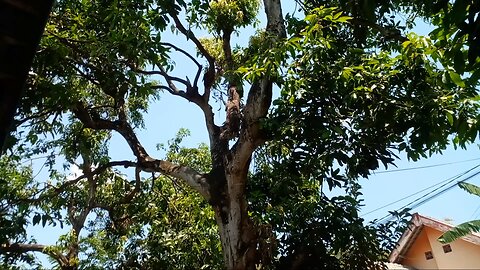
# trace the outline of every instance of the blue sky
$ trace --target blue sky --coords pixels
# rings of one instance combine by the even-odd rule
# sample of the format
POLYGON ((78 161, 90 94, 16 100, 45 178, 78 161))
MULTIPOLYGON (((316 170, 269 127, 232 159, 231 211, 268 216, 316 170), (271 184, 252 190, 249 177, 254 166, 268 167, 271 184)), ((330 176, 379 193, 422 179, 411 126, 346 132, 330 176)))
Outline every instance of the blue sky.
MULTIPOLYGON (((185 140, 185 145, 194 147, 203 142, 209 142, 202 113, 196 106, 180 98, 164 93, 160 99, 152 104, 148 113, 145 118, 145 125, 146 129, 137 131, 140 140, 151 155, 158 158, 162 158, 162 153, 155 150, 157 143, 166 143, 168 139, 173 138, 180 128, 188 128, 191 132, 192 136, 185 140)), ((365 205, 362 210, 363 214, 404 197, 456 175, 480 163, 480 161, 473 161, 422 169, 382 173, 382 169, 375 173, 368 179, 360 179, 360 183, 363 187, 363 197, 365 205)), ((480 216, 480 199, 467 193, 456 186, 451 190, 423 205, 413 211, 439 219, 453 219, 454 223, 460 223, 480 216)), ((443 155, 436 155, 431 158, 417 162, 408 162, 405 157, 401 155, 402 159, 396 162, 397 168, 392 167, 389 169, 401 169, 470 160, 478 157, 479 150, 477 145, 472 145, 466 150, 454 150, 450 147, 443 155)), ((112 160, 132 159, 132 155, 126 143, 118 136, 114 136, 110 144, 112 160)), ((61 232, 58 228, 47 229, 37 226, 28 230, 37 238, 39 243, 54 244, 61 232)), ((195 71, 191 62, 177 55, 174 59, 176 63, 176 74, 184 77, 187 73, 191 79, 195 71)), ((423 195, 419 195, 365 216, 366 221, 382 217, 390 210, 394 210, 423 195)), ((172 42, 183 48, 183 44, 188 44, 191 53, 195 53, 191 44, 184 38, 169 34, 164 36, 166 42, 172 42)), ((246 44, 253 29, 242 30, 242 35, 235 37, 234 42, 241 44, 246 44)), ((282 1, 285 12, 294 10, 293 0, 282 1)), ((428 34, 429 27, 422 23, 415 31, 421 34, 428 34)), ((479 178, 472 178, 471 183, 480 184, 479 178)), ((223 116, 223 109, 216 111, 216 115, 223 116)), ((216 124, 221 124, 222 118, 218 116, 216 124)), ((261 13, 263 22, 263 9, 261 13)))

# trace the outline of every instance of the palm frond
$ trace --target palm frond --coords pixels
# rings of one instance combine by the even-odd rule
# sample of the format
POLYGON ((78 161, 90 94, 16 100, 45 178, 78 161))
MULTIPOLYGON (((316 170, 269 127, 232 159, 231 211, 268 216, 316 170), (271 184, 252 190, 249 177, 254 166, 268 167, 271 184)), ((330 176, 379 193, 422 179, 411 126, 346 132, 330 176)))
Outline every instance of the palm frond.
POLYGON ((471 194, 475 195, 480 196, 480 187, 477 186, 469 183, 463 182, 458 185, 463 189, 470 193, 471 194))
POLYGON ((480 231, 480 220, 472 220, 474 221, 469 221, 461 224, 444 233, 438 240, 442 243, 449 243, 469 234, 480 231))

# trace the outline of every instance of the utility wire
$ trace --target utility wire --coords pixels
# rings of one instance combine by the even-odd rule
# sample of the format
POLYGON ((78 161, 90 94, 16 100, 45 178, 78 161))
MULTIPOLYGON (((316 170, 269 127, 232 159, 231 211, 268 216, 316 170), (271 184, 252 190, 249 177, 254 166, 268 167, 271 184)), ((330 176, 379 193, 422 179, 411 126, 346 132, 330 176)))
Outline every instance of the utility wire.
MULTIPOLYGON (((479 174, 480 174, 480 170, 479 172, 477 172, 473 175, 468 177, 468 178, 454 183, 450 186, 436 193, 431 195, 428 197, 421 197, 397 210, 398 211, 400 211, 408 208, 409 210, 414 209, 435 198, 449 190, 455 187, 460 183, 465 182, 470 179, 479 174)), ((388 214, 382 218, 377 221, 383 223, 389 221, 393 216, 392 214, 388 214)), ((442 187, 440 187, 425 195, 426 196, 437 190, 442 187)))
MULTIPOLYGON (((469 172, 479 167, 480 167, 480 164, 454 177, 449 181, 445 183, 421 197, 416 199, 400 208, 396 211, 400 211, 407 208, 414 209, 438 196, 451 189, 455 187, 460 183, 463 183, 480 174, 480 171, 478 171, 464 179, 456 182, 449 186, 440 191, 440 189, 451 183, 469 172)), ((392 214, 388 214, 375 222, 379 223, 383 223, 389 221, 393 216, 392 214)))
POLYGON ((361 217, 365 216, 378 211, 392 205, 407 199, 416 195, 423 192, 442 184, 446 182, 448 183, 455 180, 469 172, 474 169, 480 166, 480 165, 478 165, 462 173, 447 179, 425 188, 421 190, 407 196, 399 199, 395 201, 382 206, 372 210, 366 213, 361 215, 361 217))
POLYGON ((477 219, 478 215, 476 215, 477 213, 480 209, 480 204, 475 210, 471 216, 470 219, 477 219))
POLYGON ((436 193, 431 195, 431 196, 419 201, 415 204, 412 205, 408 208, 416 208, 421 205, 435 198, 449 190, 456 187, 459 183, 463 183, 480 174, 480 171, 479 171, 474 174, 470 176, 465 179, 452 184, 452 185, 436 193))
MULTIPOLYGON (((458 183, 464 182, 471 178, 472 177, 477 175, 480 174, 480 172, 476 172, 473 176, 469 177, 468 178, 454 183, 450 186, 434 194, 432 193, 436 191, 450 183, 447 183, 436 189, 426 194, 422 197, 421 197, 398 209, 397 212, 408 208, 410 210, 418 207, 442 194, 447 191, 458 185, 458 183), (425 197, 429 195, 431 195, 429 197, 425 197)), ((383 217, 377 221, 379 223, 383 223, 389 221, 394 216, 391 214, 387 214, 387 215, 383 217)))
POLYGON ((480 158, 474 158, 476 159, 471 159, 467 160, 445 163, 430 165, 415 167, 406 168, 389 170, 377 172, 373 173, 375 174, 380 174, 396 172, 406 171, 422 169, 429 168, 438 167, 443 166, 456 164, 480 160, 480 158))

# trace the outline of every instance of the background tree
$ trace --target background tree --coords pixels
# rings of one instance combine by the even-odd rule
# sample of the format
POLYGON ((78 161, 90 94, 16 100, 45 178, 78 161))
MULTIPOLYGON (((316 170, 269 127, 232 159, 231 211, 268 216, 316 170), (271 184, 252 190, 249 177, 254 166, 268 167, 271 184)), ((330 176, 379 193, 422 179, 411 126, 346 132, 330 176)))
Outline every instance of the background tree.
MULTIPOLYGON (((444 149, 453 134, 455 143, 461 145, 476 138, 478 130, 477 111, 478 57, 471 61, 463 74, 448 64, 450 49, 467 54, 468 46, 456 46, 459 42, 468 45, 468 33, 461 39, 444 38, 407 35, 390 14, 418 10, 441 19, 448 17, 455 4, 446 3, 439 12, 417 2, 397 1, 381 5, 368 2, 345 1, 333 2, 299 1, 301 16, 284 15, 279 0, 263 0, 267 24, 252 37, 247 47, 235 47, 231 37, 242 27, 256 24, 260 3, 254 0, 178 1, 63 1, 56 3, 35 61, 26 94, 16 118, 17 131, 9 155, 24 160, 39 154, 49 154, 50 179, 46 182, 34 181, 23 186, 27 193, 15 195, 17 202, 25 201, 23 219, 31 217, 33 223, 64 222, 73 229, 57 246, 41 249, 50 254, 66 269, 107 265, 120 268, 148 268, 167 262, 197 262, 199 267, 219 266, 218 249, 211 218, 215 219, 226 269, 254 269, 258 266, 290 269, 343 268, 375 268, 384 251, 379 248, 374 228, 363 225, 357 214, 360 193, 357 178, 368 174, 382 163, 386 166, 393 163, 397 151, 405 151, 413 161, 444 149), (171 94, 198 107, 204 117, 210 145, 196 150, 174 147, 163 160, 153 156, 137 137, 135 130, 144 128, 143 115, 162 94, 171 94), (110 160, 108 142, 113 134, 119 135, 129 146, 132 156, 125 160, 110 160), (155 180, 159 174, 181 181, 188 189, 178 198, 164 181, 156 181, 148 188, 145 173, 155 180), (197 68, 193 75, 179 74, 170 56, 175 52, 184 56, 197 68), (83 174, 71 180, 53 164, 60 154, 65 160, 65 170, 76 164, 83 174), (213 97, 224 101, 225 118, 222 124, 214 122, 213 97), (170 27, 185 40, 185 45, 165 42, 163 34, 170 27), (321 190, 345 187, 347 196, 328 198, 321 190), (195 250, 209 250, 206 254, 180 252, 186 246, 193 246, 195 250), (79 252, 87 254, 97 265, 81 262, 79 252), (179 218, 181 210, 171 212, 165 204, 177 209, 191 209, 184 218, 179 218), (195 34, 196 29, 205 31, 211 36, 201 39, 195 34), (199 227, 191 232, 184 229, 199 219, 199 227), (274 85, 281 90, 273 103, 274 85), (197 51, 197 58, 188 52, 189 45, 197 51), (81 237, 84 229, 89 227, 90 237, 81 237), (125 177, 119 169, 132 170, 125 177), (211 228, 202 235, 200 228, 211 228)), ((26 239, 4 239, 3 252, 11 252, 26 239)))

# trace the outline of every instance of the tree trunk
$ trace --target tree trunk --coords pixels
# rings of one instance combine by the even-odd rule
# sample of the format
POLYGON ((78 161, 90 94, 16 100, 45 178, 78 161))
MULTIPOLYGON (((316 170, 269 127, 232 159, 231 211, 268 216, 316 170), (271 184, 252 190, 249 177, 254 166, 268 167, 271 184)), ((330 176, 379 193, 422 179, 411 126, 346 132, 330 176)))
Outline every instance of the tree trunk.
MULTIPOLYGON (((210 132, 213 163, 217 165, 216 173, 209 175, 217 181, 210 181, 213 185, 210 192, 212 198, 211 203, 215 211, 215 215, 219 230, 227 270, 255 270, 257 264, 261 263, 259 249, 259 231, 250 218, 247 211, 246 188, 248 170, 253 152, 264 141, 261 130, 260 119, 266 117, 271 103, 273 82, 267 76, 253 83, 249 92, 246 104, 242 112, 242 122, 236 143, 228 150, 228 141, 231 137, 223 138, 210 132), (223 142, 222 147, 213 147, 219 144, 219 139, 228 140, 223 142), (221 156, 221 159, 214 159, 221 156)), ((287 36, 286 35, 280 0, 264 0, 265 12, 267 16, 267 25, 266 30, 272 34, 271 44, 287 36)), ((228 120, 227 125, 232 124, 228 120)))
POLYGON ((224 203, 221 207, 214 207, 216 220, 219 227, 219 231, 222 245, 225 263, 228 270, 245 270, 256 269, 255 266, 259 263, 257 253, 257 230, 248 215, 245 194, 245 181, 246 175, 231 174, 227 174, 227 194, 224 203))

